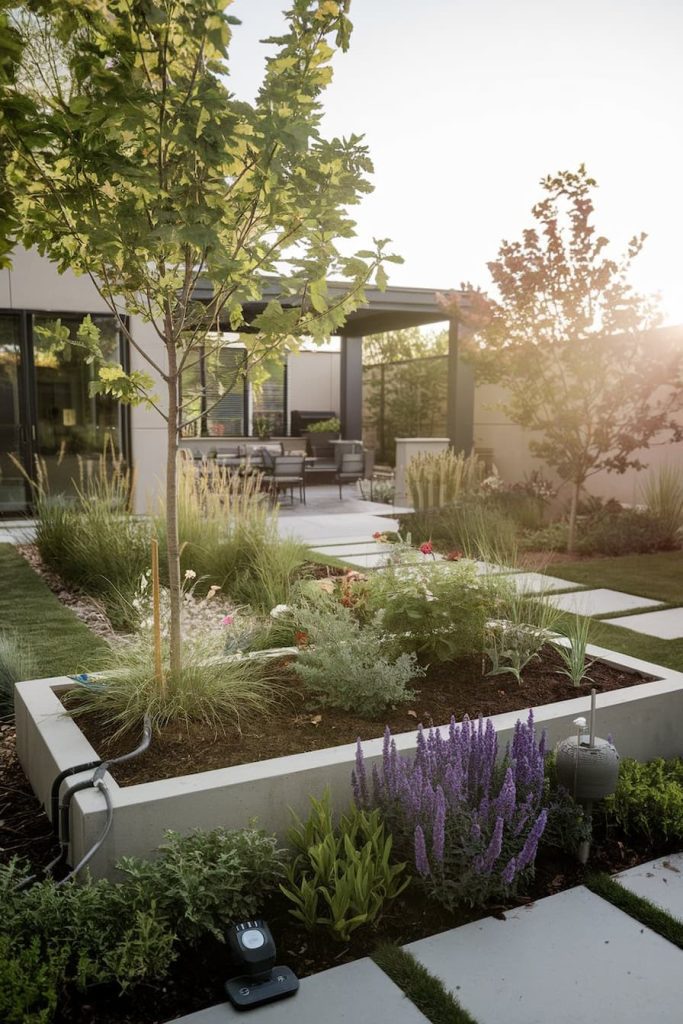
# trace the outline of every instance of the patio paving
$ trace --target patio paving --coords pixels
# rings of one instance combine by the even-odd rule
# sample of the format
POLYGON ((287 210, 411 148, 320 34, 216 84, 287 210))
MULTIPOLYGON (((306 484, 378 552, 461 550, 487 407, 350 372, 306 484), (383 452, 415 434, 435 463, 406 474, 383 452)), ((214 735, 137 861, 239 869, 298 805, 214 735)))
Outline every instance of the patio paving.
POLYGON ((683 921, 683 854, 676 854, 664 858, 660 858, 627 870, 615 876, 616 880, 622 885, 636 895, 647 899, 656 904, 673 916, 683 921))
POLYGON ((488 918, 405 946, 433 974, 439 977, 480 1024, 576 1024, 604 1024, 613 1020, 625 1024, 681 1024, 683 952, 584 887, 578 887, 507 913, 505 920, 488 918))
POLYGON ((298 994, 278 1002, 248 1011, 248 1015, 233 1009, 229 1003, 223 1003, 178 1019, 174 1024, 223 1024, 228 1021, 245 1020, 245 1016, 256 1024, 347 1024, 359 1024, 370 1020, 391 1022, 391 1024, 427 1024, 427 1018, 408 1000, 397 986, 368 958, 334 968, 302 980, 298 994))
POLYGON ((547 600, 556 607, 564 611, 579 615, 592 616, 628 611, 634 609, 660 606, 661 602, 604 588, 600 588, 572 593, 548 596, 547 600))
POLYGON ((609 624, 623 627, 641 633, 663 639, 674 639, 683 638, 683 608, 670 608, 636 615, 604 620, 609 624))

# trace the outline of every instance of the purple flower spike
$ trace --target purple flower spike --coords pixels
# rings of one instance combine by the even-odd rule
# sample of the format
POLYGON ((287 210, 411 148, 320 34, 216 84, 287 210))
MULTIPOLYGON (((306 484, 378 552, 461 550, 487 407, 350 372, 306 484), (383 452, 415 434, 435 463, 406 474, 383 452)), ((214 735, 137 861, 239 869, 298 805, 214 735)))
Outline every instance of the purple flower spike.
POLYGON ((422 828, 418 825, 415 830, 414 838, 415 856, 415 862, 418 872, 424 877, 428 876, 430 872, 429 864, 427 856, 425 838, 422 828))
POLYGON ((446 810, 446 804, 443 790, 439 785, 436 791, 432 846, 433 857, 437 863, 442 863, 444 858, 445 832, 446 810))
POLYGON ((510 886, 512 883, 516 874, 517 868, 515 857, 512 857, 503 870, 501 874, 501 880, 505 886, 510 886))

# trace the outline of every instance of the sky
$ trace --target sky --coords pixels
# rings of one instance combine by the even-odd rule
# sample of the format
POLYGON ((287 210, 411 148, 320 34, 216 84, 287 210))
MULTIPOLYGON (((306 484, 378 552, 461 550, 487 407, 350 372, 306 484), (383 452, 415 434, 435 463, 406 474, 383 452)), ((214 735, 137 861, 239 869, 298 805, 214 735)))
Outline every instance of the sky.
MULTIPOLYGON (((360 248, 373 237, 390 238, 405 264, 390 268, 390 283, 442 289, 458 287, 463 280, 490 289, 487 261, 495 258, 502 239, 515 240, 532 222, 531 207, 541 196, 539 180, 547 174, 585 164, 598 183, 595 224, 620 253, 630 237, 644 230, 649 236, 630 279, 641 291, 661 293, 665 323, 683 323, 683 2, 677 0, 352 0, 350 15, 354 25, 349 52, 335 56, 333 82, 326 94, 322 132, 327 135, 364 134, 375 166, 374 190, 354 211, 360 248)), ((233 32, 230 86, 239 97, 252 100, 260 81, 266 48, 258 41, 282 28, 285 0, 236 0, 229 11, 243 21, 233 32)))

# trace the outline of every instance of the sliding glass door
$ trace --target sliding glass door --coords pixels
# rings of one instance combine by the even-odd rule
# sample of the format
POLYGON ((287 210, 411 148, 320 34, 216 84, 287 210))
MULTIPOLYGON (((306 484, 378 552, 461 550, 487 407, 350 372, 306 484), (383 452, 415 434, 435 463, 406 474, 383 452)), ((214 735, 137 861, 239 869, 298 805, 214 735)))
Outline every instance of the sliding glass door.
MULTIPOLYGON (((31 489, 27 477, 35 478, 36 460, 40 460, 46 486, 51 495, 73 495, 79 478, 93 471, 103 453, 108 461, 112 454, 128 453, 124 435, 125 410, 109 396, 89 396, 89 386, 98 374, 98 363, 87 363, 85 350, 77 344, 77 332, 84 316, 70 314, 58 316, 61 326, 67 327, 73 343, 57 341, 54 329, 56 314, 0 312, 0 516, 17 515, 30 511, 31 489)), ((119 330, 113 317, 92 315, 92 319, 100 329, 105 361, 126 363, 119 330)))

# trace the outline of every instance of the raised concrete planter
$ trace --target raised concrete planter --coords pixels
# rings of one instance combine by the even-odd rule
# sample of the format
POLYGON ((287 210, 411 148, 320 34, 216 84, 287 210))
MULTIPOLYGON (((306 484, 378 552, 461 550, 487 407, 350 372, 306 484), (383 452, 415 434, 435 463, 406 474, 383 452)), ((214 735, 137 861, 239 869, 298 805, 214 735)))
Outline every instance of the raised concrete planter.
MULTIPOLYGON (((121 788, 108 773, 105 777, 114 805, 114 825, 105 844, 90 863, 94 877, 113 875, 115 862, 124 854, 147 856, 159 845, 167 828, 184 833, 194 828, 243 827, 255 818, 259 825, 284 837, 289 823, 289 807, 301 815, 307 812, 309 794, 319 796, 327 785, 338 808, 346 805, 351 796, 350 777, 355 758, 355 743, 342 746, 121 788)), ((591 645, 589 654, 626 669, 630 668, 658 677, 656 681, 601 695, 598 701, 598 734, 611 734, 621 754, 642 760, 683 754, 683 674, 591 645)), ((15 701, 18 755, 37 796, 49 808, 50 787, 55 776, 65 768, 95 759, 96 754, 76 723, 64 713, 57 694, 72 685, 66 676, 17 684, 15 701)), ((72 801, 71 862, 76 863, 100 835, 105 818, 103 797, 92 789, 78 793, 72 801)), ((587 712, 589 699, 582 697, 534 709, 536 720, 551 745, 573 732, 572 719, 587 712)), ((503 750, 518 718, 527 716, 526 708, 492 717, 503 750)), ((396 736, 397 748, 408 753, 415 749, 416 733, 412 731, 396 736)), ((363 743, 369 764, 381 758, 382 738, 363 743)))

